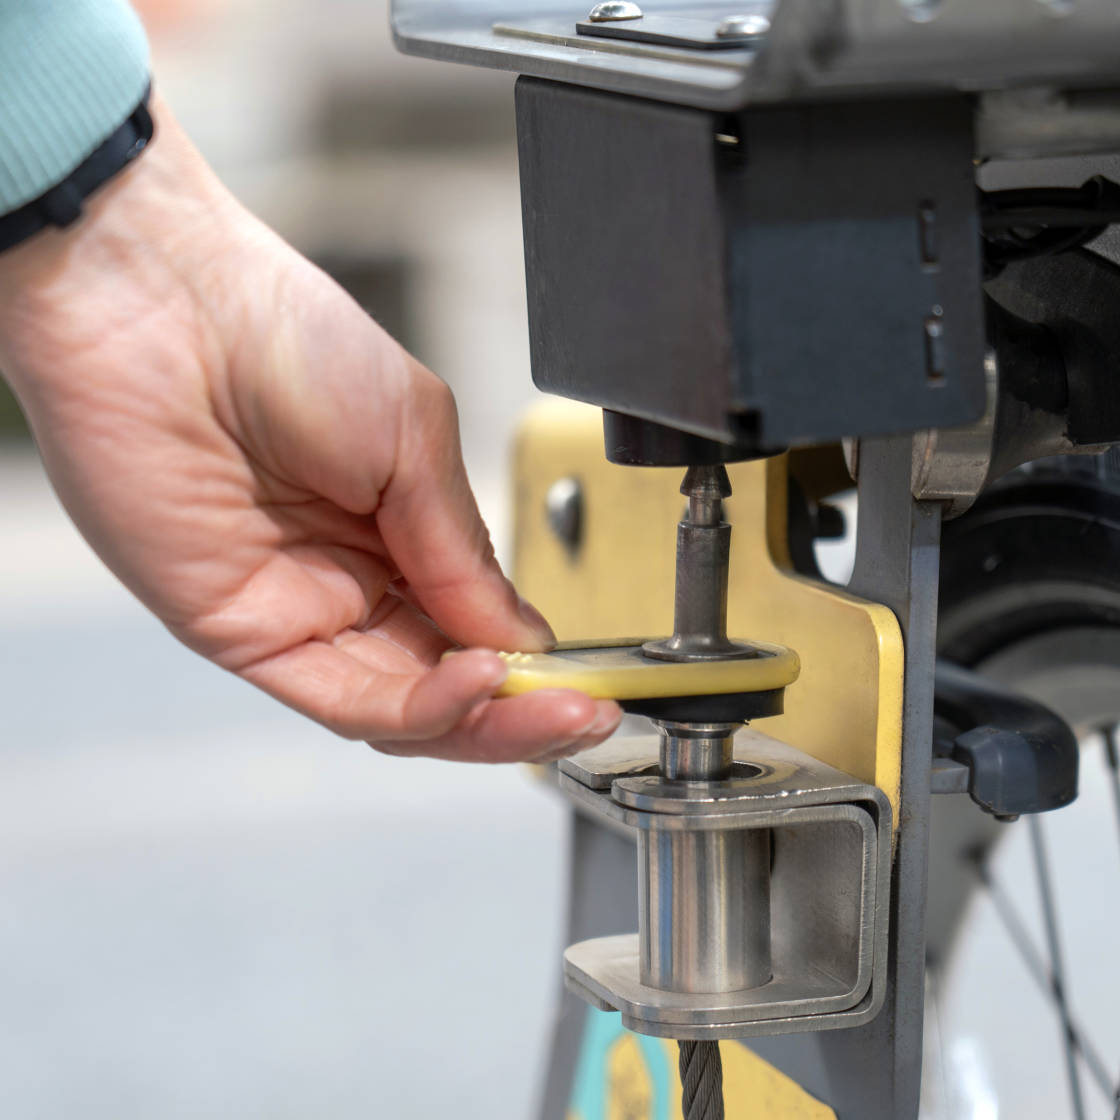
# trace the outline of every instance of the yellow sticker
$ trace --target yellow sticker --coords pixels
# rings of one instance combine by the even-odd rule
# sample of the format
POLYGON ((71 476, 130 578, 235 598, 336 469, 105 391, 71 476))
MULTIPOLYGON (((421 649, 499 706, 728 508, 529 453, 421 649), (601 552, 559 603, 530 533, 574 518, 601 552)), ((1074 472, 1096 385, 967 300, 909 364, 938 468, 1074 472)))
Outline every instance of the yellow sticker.
MULTIPOLYGON (((567 1115, 569 1120, 682 1120, 681 1091, 677 1043, 636 1034, 623 1027, 619 1014, 589 1009, 567 1115)), ((792 1079, 738 1041, 720 1042, 726 1120, 837 1120, 834 1110, 808 1093, 792 1079)))
POLYGON ((645 1120, 652 1117, 654 1088, 652 1078, 636 1037, 628 1033, 620 1036, 607 1053, 607 1067, 608 1089, 606 1120, 645 1120))

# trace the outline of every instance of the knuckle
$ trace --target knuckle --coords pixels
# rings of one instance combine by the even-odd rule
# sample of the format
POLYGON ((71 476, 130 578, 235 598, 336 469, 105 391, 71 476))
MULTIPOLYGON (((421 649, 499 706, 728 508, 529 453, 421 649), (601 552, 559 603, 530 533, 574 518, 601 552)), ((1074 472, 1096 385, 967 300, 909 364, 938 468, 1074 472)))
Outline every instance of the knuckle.
POLYGON ((430 371, 425 370, 421 376, 417 396, 424 413, 438 424, 458 423, 458 411, 454 395, 448 384, 430 371))
POLYGON ((433 406, 441 426, 458 428, 458 407, 454 394, 448 385, 438 378, 433 377, 433 406))

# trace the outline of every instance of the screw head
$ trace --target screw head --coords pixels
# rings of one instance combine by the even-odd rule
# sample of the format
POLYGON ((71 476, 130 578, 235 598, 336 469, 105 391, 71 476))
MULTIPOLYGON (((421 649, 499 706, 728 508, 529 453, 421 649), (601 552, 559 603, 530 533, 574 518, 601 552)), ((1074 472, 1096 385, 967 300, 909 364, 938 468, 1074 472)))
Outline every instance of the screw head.
POLYGON ((605 22, 631 20, 641 18, 643 13, 639 5, 628 0, 603 0, 591 9, 588 16, 589 22, 605 22))
POLYGON ((582 540, 583 524, 583 493, 579 479, 569 476, 558 479, 550 487, 546 496, 546 513, 549 525, 557 538, 573 556, 578 550, 582 540))
POLYGON ((771 26, 769 19, 759 14, 729 16, 716 27, 715 36, 721 39, 734 39, 751 40, 759 38, 767 34, 771 26))

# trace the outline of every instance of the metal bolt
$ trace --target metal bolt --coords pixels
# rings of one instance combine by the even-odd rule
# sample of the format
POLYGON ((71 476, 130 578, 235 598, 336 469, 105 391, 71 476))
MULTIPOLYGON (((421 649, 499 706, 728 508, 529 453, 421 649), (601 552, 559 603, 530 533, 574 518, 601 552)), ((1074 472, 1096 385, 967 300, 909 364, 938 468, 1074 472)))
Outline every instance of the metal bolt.
POLYGON ((680 490, 689 497, 689 506, 682 521, 678 524, 673 634, 669 639, 647 641, 643 646, 644 656, 667 661, 698 661, 725 660, 758 656, 755 647, 728 639, 726 628, 729 560, 731 526, 722 520, 722 500, 732 494, 725 466, 719 464, 690 466, 680 490))
POLYGON ((630 0, 603 0, 592 8, 588 16, 589 22, 605 22, 631 20, 641 18, 643 14, 641 8, 630 0))
POLYGON ((717 26, 715 33, 716 38, 723 39, 737 39, 750 40, 760 38, 769 32, 771 25, 769 19, 759 14, 729 16, 717 26))
POLYGON ((578 550, 582 538, 583 506, 582 488, 578 479, 569 476, 559 479, 551 485, 546 496, 546 511, 548 522, 555 535, 573 556, 578 550))
POLYGON ((846 437, 840 440, 847 469, 853 481, 858 482, 859 470, 859 451, 860 441, 856 438, 846 437))

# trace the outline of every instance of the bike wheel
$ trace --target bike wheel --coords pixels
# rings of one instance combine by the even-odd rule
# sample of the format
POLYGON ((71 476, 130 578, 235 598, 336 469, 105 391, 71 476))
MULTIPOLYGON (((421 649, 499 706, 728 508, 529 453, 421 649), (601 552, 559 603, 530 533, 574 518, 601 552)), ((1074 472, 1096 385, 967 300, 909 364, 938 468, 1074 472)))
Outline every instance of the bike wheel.
POLYGON ((1082 745, 1081 798, 1062 813, 1006 825, 986 816, 964 796, 936 797, 932 808, 928 937, 929 1012, 923 1113, 930 1117, 1113 1117, 1116 1107, 1120 1038, 1113 1007, 1120 992, 1112 932, 1120 918, 1117 884, 1120 873, 1120 798, 1115 729, 1120 720, 1120 457, 1048 460, 1016 472, 983 496, 968 514, 944 526, 939 644, 943 655, 1025 693, 1057 711, 1074 728, 1082 745))

